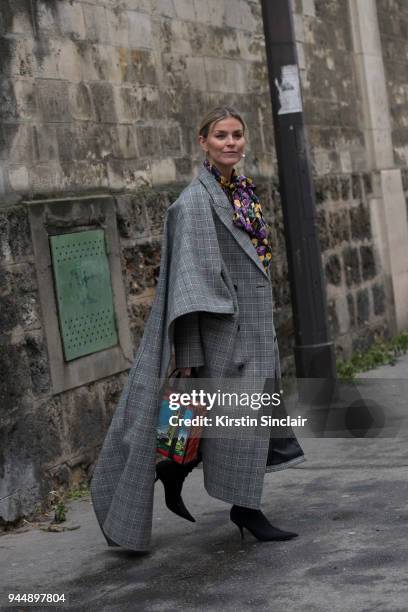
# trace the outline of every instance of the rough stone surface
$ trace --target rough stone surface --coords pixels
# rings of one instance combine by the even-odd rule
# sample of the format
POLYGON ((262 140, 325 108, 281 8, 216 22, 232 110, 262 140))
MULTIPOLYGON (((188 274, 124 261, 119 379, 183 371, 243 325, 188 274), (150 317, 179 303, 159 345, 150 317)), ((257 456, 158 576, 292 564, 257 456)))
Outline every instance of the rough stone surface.
POLYGON ((379 23, 385 71, 386 75, 392 125, 392 136, 395 162, 401 167, 406 168, 408 164, 408 125, 406 117, 408 86, 405 76, 406 59, 408 55, 408 7, 404 1, 382 0, 377 0, 376 4, 379 18, 379 23))

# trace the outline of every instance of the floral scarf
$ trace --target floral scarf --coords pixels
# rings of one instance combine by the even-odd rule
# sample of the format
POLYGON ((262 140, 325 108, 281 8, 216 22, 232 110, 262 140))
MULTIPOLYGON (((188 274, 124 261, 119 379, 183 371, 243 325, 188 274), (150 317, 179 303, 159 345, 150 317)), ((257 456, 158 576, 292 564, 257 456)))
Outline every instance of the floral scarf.
POLYGON ((233 223, 244 230, 248 233, 266 272, 271 261, 272 255, 272 250, 268 238, 269 232, 269 228, 264 219, 262 213, 262 209, 259 199, 255 193, 255 185, 252 179, 244 176, 238 176, 233 168, 230 182, 221 174, 216 166, 205 160, 204 165, 220 184, 230 201, 234 209, 233 218, 233 223))

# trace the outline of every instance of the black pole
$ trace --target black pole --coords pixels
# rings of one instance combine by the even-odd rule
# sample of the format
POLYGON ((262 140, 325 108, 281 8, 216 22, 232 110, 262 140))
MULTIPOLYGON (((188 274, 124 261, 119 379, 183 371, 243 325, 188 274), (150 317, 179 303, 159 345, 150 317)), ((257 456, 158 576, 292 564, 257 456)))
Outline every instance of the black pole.
POLYGON ((322 270, 320 248, 316 227, 315 201, 306 130, 303 112, 291 0, 261 0, 274 124, 274 128, 285 229, 285 235, 295 333, 295 355, 296 373, 299 378, 335 378, 336 371, 334 345, 329 338, 326 293, 322 270))

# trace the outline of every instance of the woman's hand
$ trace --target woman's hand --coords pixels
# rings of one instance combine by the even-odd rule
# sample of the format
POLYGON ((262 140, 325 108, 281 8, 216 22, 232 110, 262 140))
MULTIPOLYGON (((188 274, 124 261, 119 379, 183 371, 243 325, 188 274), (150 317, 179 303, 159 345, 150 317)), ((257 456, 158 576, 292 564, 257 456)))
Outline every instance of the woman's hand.
POLYGON ((180 368, 179 370, 181 377, 190 377, 192 374, 192 368, 190 367, 188 368, 180 368))

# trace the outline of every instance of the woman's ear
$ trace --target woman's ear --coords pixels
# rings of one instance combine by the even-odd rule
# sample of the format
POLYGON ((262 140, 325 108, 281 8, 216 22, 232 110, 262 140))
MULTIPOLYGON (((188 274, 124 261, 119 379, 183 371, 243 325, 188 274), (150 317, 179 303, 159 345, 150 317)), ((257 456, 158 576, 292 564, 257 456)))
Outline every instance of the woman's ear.
POLYGON ((205 153, 208 153, 208 146, 206 140, 207 140, 204 136, 200 135, 199 134, 198 141, 202 149, 205 153))

